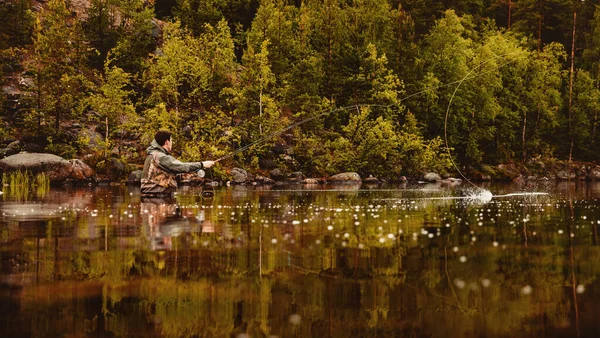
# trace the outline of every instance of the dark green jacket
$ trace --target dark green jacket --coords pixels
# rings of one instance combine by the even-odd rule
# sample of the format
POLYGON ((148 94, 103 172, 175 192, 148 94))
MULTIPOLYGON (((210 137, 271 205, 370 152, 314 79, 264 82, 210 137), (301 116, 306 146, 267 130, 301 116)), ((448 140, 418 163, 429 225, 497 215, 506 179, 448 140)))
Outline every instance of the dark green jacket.
POLYGON ((176 159, 172 156, 161 146, 154 140, 147 149, 148 154, 144 166, 141 183, 141 191, 142 195, 169 195, 176 191, 177 187, 177 183, 175 178, 176 174, 193 172, 203 168, 202 162, 182 162, 176 159))

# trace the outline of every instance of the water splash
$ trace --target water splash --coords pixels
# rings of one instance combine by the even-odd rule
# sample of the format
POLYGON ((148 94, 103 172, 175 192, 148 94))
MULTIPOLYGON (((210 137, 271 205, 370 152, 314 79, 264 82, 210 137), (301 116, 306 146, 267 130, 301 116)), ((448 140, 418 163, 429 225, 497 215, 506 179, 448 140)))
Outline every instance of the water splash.
POLYGON ((466 198, 474 201, 486 203, 491 201, 494 196, 490 191, 485 189, 479 188, 477 188, 467 194, 466 198))

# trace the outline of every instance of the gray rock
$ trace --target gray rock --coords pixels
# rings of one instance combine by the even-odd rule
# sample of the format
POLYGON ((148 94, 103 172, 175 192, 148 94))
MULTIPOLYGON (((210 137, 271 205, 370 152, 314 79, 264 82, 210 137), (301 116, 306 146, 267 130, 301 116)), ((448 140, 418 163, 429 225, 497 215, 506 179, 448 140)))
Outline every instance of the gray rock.
POLYGON ((426 173, 423 177, 423 181, 430 182, 434 182, 438 181, 442 179, 440 175, 436 173, 430 172, 431 173, 426 173))
POLYGON ((135 170, 129 174, 127 181, 128 184, 140 184, 143 172, 143 170, 135 170))
POLYGON ((374 177, 371 174, 370 176, 364 179, 363 182, 363 183, 368 184, 380 184, 381 182, 378 178, 374 177))
POLYGON ((70 176, 73 168, 70 162, 56 155, 44 153, 20 153, 18 154, 12 155, 0 160, 0 171, 4 172, 23 171, 27 170, 34 174, 42 173, 47 174, 51 182, 63 181, 70 176))
POLYGON ((80 159, 72 159, 68 161, 72 164, 72 171, 69 178, 77 180, 88 180, 92 179, 95 175, 95 171, 89 166, 80 159))
POLYGON ((562 180, 574 180, 576 177, 575 173, 565 170, 560 170, 556 175, 557 179, 562 180))
POLYGON ((270 172, 270 178, 276 181, 280 181, 285 179, 286 175, 284 170, 280 168, 276 168, 270 172))
POLYGON ((312 178, 307 178, 303 180, 302 179, 301 184, 309 185, 312 184, 318 184, 320 183, 318 179, 312 178))
POLYGON ((255 178, 255 182, 259 184, 266 185, 270 185, 275 183, 275 181, 274 180, 267 177, 261 175, 257 175, 255 178))
POLYGON ((246 170, 239 168, 233 168, 230 173, 232 175, 233 181, 234 182, 239 184, 240 183, 245 183, 253 180, 253 177, 246 170))
POLYGON ((327 181, 335 184, 338 183, 349 183, 353 184, 360 183, 362 182, 361 178, 358 173, 352 172, 348 172, 346 173, 342 173, 331 176, 327 181))

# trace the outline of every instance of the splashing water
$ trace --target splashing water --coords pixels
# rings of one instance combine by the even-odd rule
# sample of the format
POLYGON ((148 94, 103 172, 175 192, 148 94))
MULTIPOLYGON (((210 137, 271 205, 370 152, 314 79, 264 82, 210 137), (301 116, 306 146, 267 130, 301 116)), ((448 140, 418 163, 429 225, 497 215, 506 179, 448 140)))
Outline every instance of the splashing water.
POLYGON ((493 195, 489 190, 483 189, 478 189, 473 192, 473 194, 469 195, 469 198, 477 200, 485 203, 491 201, 493 197, 493 195))
POLYGON ((480 202, 486 203, 491 201, 494 197, 495 198, 516 197, 521 196, 525 197, 530 196, 549 195, 545 192, 518 192, 506 194, 495 195, 488 190, 482 188, 478 188, 472 191, 471 191, 466 194, 466 198, 480 202))

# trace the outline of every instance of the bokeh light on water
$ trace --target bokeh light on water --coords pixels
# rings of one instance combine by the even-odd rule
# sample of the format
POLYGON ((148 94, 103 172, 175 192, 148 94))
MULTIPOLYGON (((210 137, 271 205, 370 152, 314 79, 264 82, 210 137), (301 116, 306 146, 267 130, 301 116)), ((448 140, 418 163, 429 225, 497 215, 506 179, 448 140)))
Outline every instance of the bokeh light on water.
POLYGON ((600 184, 576 182, 520 191, 511 186, 496 186, 483 189, 447 189, 436 185, 364 190, 354 186, 304 190, 302 186, 280 187, 227 187, 206 199, 197 188, 182 188, 174 199, 141 199, 137 189, 124 187, 73 189, 52 189, 42 196, 0 196, 0 322, 5 336, 50 336, 255 337, 368 336, 465 337, 594 336, 600 327, 596 317, 600 296, 597 286, 599 267, 600 184))

